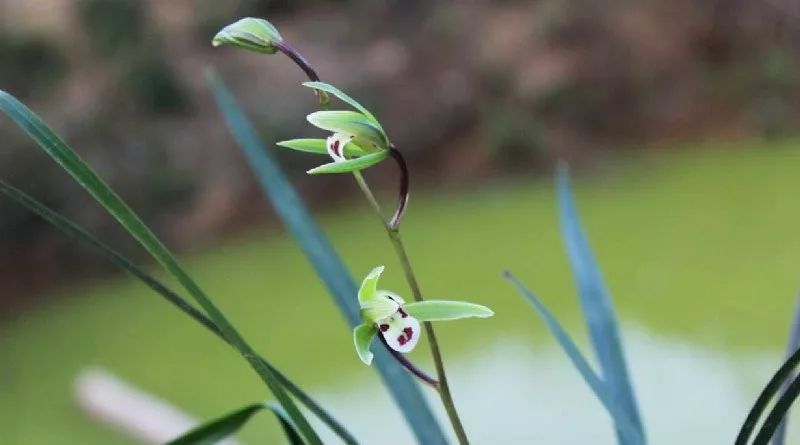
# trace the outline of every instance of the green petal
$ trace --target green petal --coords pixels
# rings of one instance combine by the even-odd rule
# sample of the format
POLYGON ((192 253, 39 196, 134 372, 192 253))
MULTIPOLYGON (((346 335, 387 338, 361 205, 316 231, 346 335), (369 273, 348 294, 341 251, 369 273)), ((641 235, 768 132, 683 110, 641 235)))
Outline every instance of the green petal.
MULTIPOLYGON (((336 111, 320 111, 312 113, 307 116, 307 120, 316 127, 336 133, 340 132, 353 135, 358 140, 364 141, 380 149, 384 149, 388 148, 388 139, 381 128, 363 114, 357 112, 344 110, 336 111)), ((368 150, 372 147, 365 147, 362 143, 362 147, 368 150)))
POLYGON ((346 173, 361 170, 372 166, 382 161, 388 156, 389 152, 388 150, 382 150, 380 151, 345 161, 337 161, 322 165, 307 171, 308 174, 319 174, 346 173))
POLYGON ((225 27, 216 34, 212 41, 212 45, 216 47, 225 44, 267 54, 274 54, 277 50, 274 44, 283 40, 276 28, 269 22, 263 19, 253 18, 244 18, 225 27))
POLYGON ((400 305, 388 298, 381 297, 362 303, 360 313, 363 320, 376 323, 381 320, 386 318, 396 313, 400 305))
POLYGON ((474 317, 481 318, 486 318, 495 315, 493 311, 487 307, 480 305, 466 302, 441 300, 427 300, 425 301, 410 303, 403 306, 403 309, 410 315, 422 321, 436 321, 451 320, 474 317))
POLYGON ((366 365, 370 365, 374 355, 370 352, 369 347, 372 340, 377 332, 377 328, 372 324, 362 324, 354 328, 353 333, 355 347, 359 357, 366 365))
MULTIPOLYGON (((299 151, 327 155, 328 153, 325 139, 301 138, 278 142, 275 145, 299 151)), ((344 155, 350 157, 360 157, 368 154, 354 143, 350 142, 345 145, 344 155)))
POLYGON ((358 301, 363 304, 368 301, 376 299, 377 283, 385 268, 383 265, 374 268, 364 279, 358 292, 358 301))
POLYGON ((327 83, 321 82, 304 82, 303 85, 314 89, 323 91, 332 94, 341 100, 352 106, 374 123, 380 127, 378 120, 364 107, 358 102, 336 87, 327 83))

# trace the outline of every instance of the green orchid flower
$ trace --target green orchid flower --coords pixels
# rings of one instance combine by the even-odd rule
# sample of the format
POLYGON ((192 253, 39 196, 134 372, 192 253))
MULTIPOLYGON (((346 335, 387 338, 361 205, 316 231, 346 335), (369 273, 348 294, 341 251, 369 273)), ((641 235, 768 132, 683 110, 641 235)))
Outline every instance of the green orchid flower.
POLYGON ((382 335, 387 345, 398 352, 405 353, 412 351, 418 342, 421 334, 420 322, 452 320, 471 317, 486 318, 494 314, 492 310, 484 306, 466 302, 442 300, 429 300, 407 303, 396 293, 386 290, 377 290, 377 284, 385 266, 379 266, 372 270, 363 281, 358 293, 363 323, 354 329, 353 334, 355 347, 360 359, 367 365, 371 364, 373 356, 369 349, 372 340, 378 333, 382 335))
POLYGON ((307 174, 344 173, 362 170, 386 159, 390 153, 389 139, 379 122, 365 107, 337 88, 324 82, 305 82, 303 85, 322 93, 330 93, 354 108, 355 110, 318 111, 308 115, 307 119, 312 125, 332 133, 327 139, 296 139, 280 142, 276 145, 296 150, 320 154, 328 154, 334 161, 309 170, 307 174))

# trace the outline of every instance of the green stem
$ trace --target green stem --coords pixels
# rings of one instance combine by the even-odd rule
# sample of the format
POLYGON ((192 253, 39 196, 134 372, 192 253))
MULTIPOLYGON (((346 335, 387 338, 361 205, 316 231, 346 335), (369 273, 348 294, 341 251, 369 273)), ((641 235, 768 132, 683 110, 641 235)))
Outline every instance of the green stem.
MULTIPOLYGON (((455 406, 449 386, 439 345, 432 324, 424 321, 424 325, 436 370, 438 383, 435 387, 439 395, 460 445, 468 445, 469 441, 455 406)), ((413 298, 417 301, 423 301, 422 293, 400 235, 398 226, 393 228, 383 214, 379 204, 360 172, 356 171, 353 175, 358 185, 385 228, 403 269, 406 280, 412 292, 413 298)))

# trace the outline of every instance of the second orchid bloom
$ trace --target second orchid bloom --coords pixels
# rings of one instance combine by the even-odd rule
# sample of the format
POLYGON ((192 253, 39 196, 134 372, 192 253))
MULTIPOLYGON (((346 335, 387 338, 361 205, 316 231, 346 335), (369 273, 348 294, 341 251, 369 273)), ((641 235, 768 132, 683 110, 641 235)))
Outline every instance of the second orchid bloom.
POLYGON ((310 138, 296 139, 279 142, 277 145, 296 150, 329 155, 334 161, 309 170, 308 174, 337 173, 345 173, 361 170, 376 164, 389 156, 389 139, 378 121, 365 107, 337 88, 324 82, 305 82, 304 85, 319 92, 332 94, 344 102, 352 106, 355 110, 325 110, 312 113, 307 116, 307 120, 316 127, 333 133, 326 139, 314 139, 310 138))
POLYGON ((359 357, 365 364, 370 365, 374 355, 369 350, 371 340, 380 333, 388 346, 397 351, 407 353, 414 349, 421 335, 420 322, 453 320, 472 317, 485 318, 493 315, 493 311, 484 306, 467 302, 443 300, 429 300, 407 303, 397 294, 391 291, 378 289, 376 285, 385 267, 379 266, 372 270, 363 281, 358 293, 363 323, 354 329, 354 344, 359 357))

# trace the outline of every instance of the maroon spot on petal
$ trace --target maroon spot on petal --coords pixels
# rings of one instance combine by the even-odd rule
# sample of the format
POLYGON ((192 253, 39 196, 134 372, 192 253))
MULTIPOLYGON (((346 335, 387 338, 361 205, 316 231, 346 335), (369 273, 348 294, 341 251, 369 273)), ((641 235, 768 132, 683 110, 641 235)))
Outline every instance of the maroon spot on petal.
POLYGON ((407 327, 403 329, 403 331, 406 336, 406 340, 411 340, 413 336, 413 330, 411 327, 407 327))
POLYGON ((389 325, 387 324, 381 324, 379 327, 381 331, 381 332, 385 332, 389 329, 389 325))
POLYGON ((398 312, 400 313, 402 318, 406 318, 408 315, 402 308, 398 308, 398 312))
POLYGON ((335 140, 332 146, 332 150, 337 156, 341 156, 341 154, 339 150, 340 143, 339 139, 335 140))
POLYGON ((400 346, 402 346, 406 344, 408 340, 403 336, 402 335, 397 337, 397 341, 399 342, 400 346))

